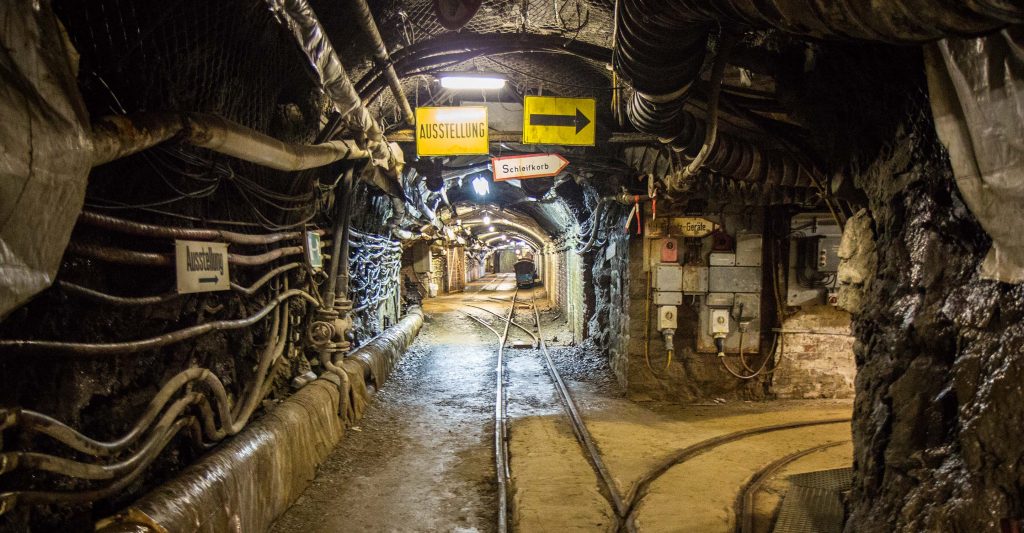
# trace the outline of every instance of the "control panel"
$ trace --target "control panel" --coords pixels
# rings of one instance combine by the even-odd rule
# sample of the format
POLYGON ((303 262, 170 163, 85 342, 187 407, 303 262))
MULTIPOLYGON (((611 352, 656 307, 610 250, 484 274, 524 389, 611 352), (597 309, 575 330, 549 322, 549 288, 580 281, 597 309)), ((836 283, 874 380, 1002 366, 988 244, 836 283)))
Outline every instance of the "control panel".
POLYGON ((838 250, 841 238, 841 229, 829 213, 803 213, 791 218, 789 238, 789 268, 787 276, 786 305, 793 307, 798 307, 829 304, 834 305, 836 300, 838 262, 838 250))
POLYGON ((717 353, 716 338, 722 343, 726 353, 739 352, 741 339, 744 352, 755 353, 760 347, 760 305, 762 288, 762 218, 756 213, 733 215, 711 215, 666 219, 661 227, 656 227, 646 251, 651 273, 652 305, 658 306, 658 328, 664 334, 681 326, 667 318, 669 311, 677 306, 691 306, 698 317, 697 328, 685 335, 695 339, 694 347, 698 353, 717 353))

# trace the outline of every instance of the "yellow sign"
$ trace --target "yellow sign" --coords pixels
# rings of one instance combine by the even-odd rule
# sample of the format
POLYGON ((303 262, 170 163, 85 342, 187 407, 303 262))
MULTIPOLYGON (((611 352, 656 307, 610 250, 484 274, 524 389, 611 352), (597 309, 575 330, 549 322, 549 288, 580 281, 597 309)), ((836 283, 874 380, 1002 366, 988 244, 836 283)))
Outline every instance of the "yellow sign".
POLYGON ((592 98, 571 98, 526 96, 524 101, 523 144, 549 144, 591 146, 595 145, 596 119, 596 100, 592 98))
POLYGON ((670 219, 669 226, 669 234, 693 238, 702 238, 708 236, 715 230, 719 228, 719 225, 711 221, 701 217, 675 217, 670 219))
POLYGON ((418 156, 444 156, 489 154, 487 107, 416 107, 416 147, 418 156))

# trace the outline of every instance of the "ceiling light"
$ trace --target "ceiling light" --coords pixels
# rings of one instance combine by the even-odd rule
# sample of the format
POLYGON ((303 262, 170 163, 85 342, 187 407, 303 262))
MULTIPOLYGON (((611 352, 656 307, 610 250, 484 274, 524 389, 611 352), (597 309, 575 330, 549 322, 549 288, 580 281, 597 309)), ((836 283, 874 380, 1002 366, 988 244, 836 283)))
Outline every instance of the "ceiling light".
POLYGON ((486 214, 485 214, 482 219, 484 224, 490 224, 491 220, 490 216, 486 214))
POLYGON ((494 226, 492 225, 493 226, 489 226, 488 229, 489 232, 494 232, 495 230, 494 226))
POLYGON ((476 178, 471 182, 476 193, 480 196, 484 196, 488 194, 489 190, 489 183, 487 179, 481 176, 476 178))
POLYGON ((460 73, 439 75, 441 87, 448 89, 479 90, 494 90, 503 88, 507 80, 496 75, 479 75, 460 73))

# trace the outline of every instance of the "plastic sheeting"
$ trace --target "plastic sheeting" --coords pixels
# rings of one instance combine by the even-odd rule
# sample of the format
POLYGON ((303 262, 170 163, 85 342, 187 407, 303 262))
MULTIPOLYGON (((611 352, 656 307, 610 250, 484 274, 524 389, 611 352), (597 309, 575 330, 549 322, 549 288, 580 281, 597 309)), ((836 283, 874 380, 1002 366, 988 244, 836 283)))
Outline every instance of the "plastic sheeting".
POLYGON ((927 51, 928 81, 936 127, 940 138, 948 149, 957 185, 968 207, 992 239, 992 246, 981 267, 983 277, 1010 283, 1024 282, 1024 232, 1020 228, 1024 215, 1024 27, 1013 27, 985 37, 973 39, 948 39, 930 46, 927 51))
POLYGON ((227 531, 253 532, 268 531, 273 523, 298 497, 315 475, 317 466, 325 460, 343 434, 345 425, 358 419, 370 397, 370 388, 381 386, 423 324, 423 313, 417 308, 413 308, 400 322, 348 356, 342 363, 352 387, 345 391, 330 379, 320 379, 310 383, 175 478, 157 488, 120 513, 98 523, 96 529, 104 533, 149 532, 165 533, 191 531, 217 533, 227 531), (346 417, 338 417, 340 405, 346 417))
POLYGON ((0 319, 50 285, 55 276, 76 219, 82 207, 88 174, 91 167, 91 146, 88 116, 77 89, 74 67, 77 57, 46 0, 6 0, 0 3, 0 154, 0 319))

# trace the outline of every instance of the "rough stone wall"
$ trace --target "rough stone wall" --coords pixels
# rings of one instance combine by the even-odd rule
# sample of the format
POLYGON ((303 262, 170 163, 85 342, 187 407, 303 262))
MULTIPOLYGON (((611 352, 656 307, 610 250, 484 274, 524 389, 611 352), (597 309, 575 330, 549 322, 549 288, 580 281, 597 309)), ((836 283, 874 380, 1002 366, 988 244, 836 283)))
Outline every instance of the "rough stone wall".
POLYGON ((626 309, 630 287, 628 271, 630 259, 629 236, 616 232, 609 239, 607 246, 595 254, 592 266, 594 310, 588 324, 589 335, 595 345, 607 353, 610 365, 620 385, 626 387, 629 368, 628 351, 632 324, 642 324, 641 320, 630 322, 630 314, 626 309))
POLYGON ((891 151, 855 179, 867 194, 877 253, 877 274, 868 286, 855 319, 857 374, 854 425, 855 477, 847 531, 1000 531, 1003 519, 1020 520, 1024 515, 1024 448, 1019 440, 1024 421, 1024 287, 980 279, 979 268, 990 242, 957 193, 946 154, 937 143, 923 96, 906 115, 917 118, 896 138, 891 151))
POLYGON ((853 396, 856 371, 853 349, 854 338, 851 332, 851 318, 849 313, 830 306, 816 306, 801 310, 783 320, 784 333, 778 348, 777 365, 770 390, 779 399, 848 398, 853 396))

